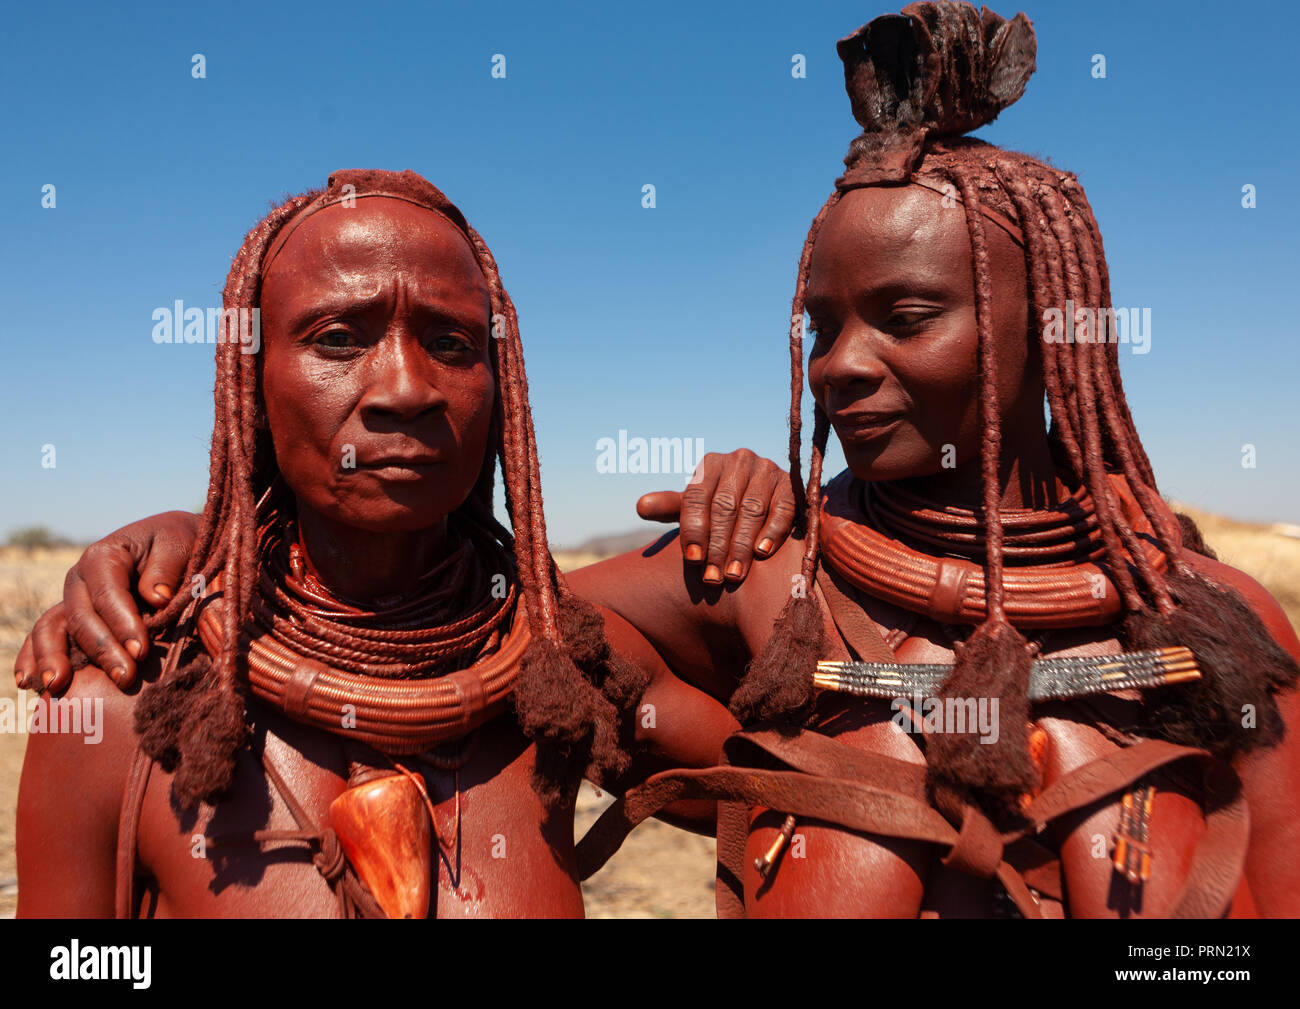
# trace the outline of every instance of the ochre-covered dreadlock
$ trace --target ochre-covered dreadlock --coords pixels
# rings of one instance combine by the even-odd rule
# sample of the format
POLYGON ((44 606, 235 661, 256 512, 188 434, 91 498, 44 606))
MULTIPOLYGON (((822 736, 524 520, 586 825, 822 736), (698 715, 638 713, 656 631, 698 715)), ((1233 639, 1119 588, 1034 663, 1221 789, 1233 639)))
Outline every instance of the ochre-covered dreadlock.
MULTIPOLYGON (((1092 495, 1105 549, 1104 569, 1120 591, 1125 613, 1119 635, 1129 651, 1178 644, 1191 648, 1204 676, 1199 682, 1159 688, 1147 694, 1147 730, 1179 744, 1205 747, 1224 759, 1280 739, 1281 725, 1272 694, 1295 683, 1300 671, 1239 594, 1192 571, 1181 550, 1208 553, 1190 517, 1170 521, 1120 383, 1118 345, 1105 337, 1076 343, 1040 340, 1035 323, 1049 308, 1065 313, 1067 302, 1101 311, 1112 307, 1108 272, 1097 222, 1077 178, 1030 157, 959 135, 986 123, 1020 96, 1034 67, 1035 36, 1023 13, 1009 22, 963 3, 915 3, 897 15, 878 18, 838 44, 855 115, 864 128, 845 159, 846 171, 812 223, 801 254, 791 317, 790 473, 806 526, 802 575, 809 586, 817 570, 821 472, 829 424, 817 405, 808 484, 802 487, 800 475, 804 303, 812 254, 821 227, 845 190, 868 185, 897 185, 916 180, 930 188, 959 194, 971 243, 976 306, 987 598, 986 618, 963 647, 941 693, 953 697, 994 696, 1001 698, 1001 737, 995 746, 972 745, 973 736, 937 734, 926 748, 934 790, 972 790, 1006 808, 1037 783, 1038 772, 1028 753, 1028 680, 1031 662, 1027 643, 1005 616, 999 473, 1001 442, 986 211, 1016 223, 1022 231, 1031 297, 1031 344, 1039 350, 1052 423, 1048 441, 1059 466, 1092 495), (1106 474, 1123 473, 1170 564, 1163 573, 1147 558, 1106 474), (1258 728, 1242 727, 1247 704, 1259 714, 1258 728)), ((743 722, 804 715, 812 699, 812 672, 823 651, 823 627, 813 598, 792 598, 733 698, 733 711, 743 722)))
MULTIPOLYGON (((599 781, 626 768, 622 713, 634 705, 646 684, 644 672, 610 652, 599 613, 565 588, 549 552, 540 482, 540 472, 517 317, 488 246, 443 193, 414 172, 356 170, 333 173, 326 188, 287 198, 249 232, 232 264, 223 295, 225 309, 250 309, 259 305, 265 255, 276 238, 295 217, 320 198, 382 194, 398 196, 442 214, 468 238, 486 280, 495 330, 490 352, 498 389, 493 448, 467 501, 462 506, 513 552, 532 638, 514 692, 519 726, 539 744, 534 786, 548 804, 572 798, 584 772, 599 781), (512 533, 492 517, 493 482, 499 460, 512 533)), ((224 599, 221 654, 213 663, 196 643, 191 596, 183 592, 146 621, 152 632, 170 637, 178 654, 195 656, 143 691, 136 718, 143 750, 175 773, 173 789, 185 805, 218 797, 231 783, 236 753, 245 737, 245 705, 239 677, 239 635, 249 619, 258 572, 256 505, 279 475, 269 431, 257 423, 260 389, 257 354, 243 353, 237 338, 218 342, 214 430, 207 500, 184 584, 208 585, 220 573, 224 599)))

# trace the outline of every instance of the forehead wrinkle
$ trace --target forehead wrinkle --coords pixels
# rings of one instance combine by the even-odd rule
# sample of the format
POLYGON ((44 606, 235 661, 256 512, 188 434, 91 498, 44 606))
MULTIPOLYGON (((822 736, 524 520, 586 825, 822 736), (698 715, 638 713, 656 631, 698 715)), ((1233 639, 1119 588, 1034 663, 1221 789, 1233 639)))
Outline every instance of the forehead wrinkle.
MULTIPOLYGON (((486 280, 472 250, 458 229, 430 210, 421 219, 433 218, 443 225, 411 228, 389 216, 369 215, 348 220, 335 216, 317 226, 316 217, 323 217, 335 209, 355 215, 356 209, 330 207, 313 216, 289 240, 295 247, 282 250, 268 275, 277 285, 293 276, 296 281, 282 295, 298 317, 311 311, 295 305, 309 299, 309 292, 303 289, 302 280, 336 289, 347 298, 362 301, 396 297, 395 285, 399 282, 421 299, 448 310, 459 309, 458 301, 468 292, 476 300, 490 301, 486 280), (448 236, 448 229, 460 236, 468 261, 448 236)), ((398 201, 389 201, 389 205, 408 206, 398 201)))
POLYGON ((375 196, 362 199, 352 208, 335 203, 313 214, 291 235, 263 280, 278 273, 280 263, 291 247, 301 261, 304 250, 317 253, 308 259, 320 263, 329 258, 338 258, 338 250, 346 250, 355 245, 358 255, 376 258, 389 267, 400 266, 406 262, 417 242, 426 237, 443 259, 447 259, 453 245, 458 242, 473 264, 473 274, 487 286, 477 256, 467 236, 444 216, 429 208, 419 207, 404 201, 375 196), (408 220, 394 220, 394 210, 406 213, 408 220), (412 225, 408 217, 413 210, 420 224, 412 225), (373 257, 377 245, 383 256, 373 257), (456 239, 448 241, 448 233, 455 233, 456 239))

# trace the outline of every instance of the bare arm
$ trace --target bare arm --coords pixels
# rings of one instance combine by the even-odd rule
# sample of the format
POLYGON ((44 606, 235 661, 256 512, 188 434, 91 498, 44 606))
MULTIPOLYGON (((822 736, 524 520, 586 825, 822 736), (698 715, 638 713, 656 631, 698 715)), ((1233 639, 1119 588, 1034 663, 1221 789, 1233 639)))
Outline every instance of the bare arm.
MULTIPOLYGON (((1300 917, 1300 826, 1300 694, 1293 688, 1276 697, 1285 727, 1285 735, 1278 746, 1250 753, 1236 763, 1250 809, 1251 836, 1246 865, 1246 876, 1257 911, 1265 917, 1300 917)), ((1300 640, 1281 606, 1258 582, 1238 570, 1202 556, 1188 554, 1188 561, 1210 578, 1237 591, 1253 609, 1279 645, 1300 663, 1300 640)))
POLYGON ((18 918, 112 917, 115 909, 115 855, 120 803, 135 744, 132 726, 133 697, 122 693, 99 669, 88 667, 80 671, 67 695, 53 702, 46 696, 39 700, 45 706, 44 727, 59 725, 57 713, 51 718, 49 705, 81 705, 81 733, 36 731, 29 736, 20 784, 17 813, 18 918))
MULTIPOLYGON (((610 790, 620 794, 657 772, 674 768, 714 766, 719 760, 723 741, 739 726, 723 704, 675 676, 642 634, 615 613, 602 609, 608 641, 623 657, 649 671, 652 678, 631 716, 635 719, 635 739, 641 746, 627 772, 617 781, 606 783, 610 790)), ((658 817, 686 829, 711 835, 715 830, 716 804, 705 800, 674 803, 658 817)))
POLYGON ((743 583, 705 584, 699 568, 685 564, 675 542, 676 534, 671 534, 650 547, 630 552, 568 573, 566 579, 579 595, 618 614, 639 631, 679 678, 726 704, 754 653, 770 635, 774 621, 789 596, 791 577, 798 573, 803 543, 789 539, 772 558, 754 567, 743 583))

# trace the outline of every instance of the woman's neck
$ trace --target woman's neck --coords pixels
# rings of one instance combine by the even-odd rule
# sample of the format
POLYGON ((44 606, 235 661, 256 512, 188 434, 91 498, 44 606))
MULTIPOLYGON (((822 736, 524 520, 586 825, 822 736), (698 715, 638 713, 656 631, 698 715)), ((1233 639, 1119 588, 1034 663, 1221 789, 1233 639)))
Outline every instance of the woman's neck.
MULTIPOLYGON (((1039 509, 1054 507, 1070 495, 1070 490, 1060 481, 1044 431, 1041 437, 1034 437, 1014 446, 1004 446, 998 477, 1000 510, 1024 508, 1039 509)), ((984 506, 984 488, 981 460, 977 457, 964 464, 922 477, 907 478, 897 481, 899 486, 917 495, 939 503, 978 511, 984 506)))
POLYGON ((324 586, 340 597, 360 602, 369 602, 407 594, 414 590, 420 578, 431 570, 447 554, 447 523, 445 517, 426 529, 402 532, 373 532, 341 523, 299 503, 298 513, 299 538, 309 563, 324 586))

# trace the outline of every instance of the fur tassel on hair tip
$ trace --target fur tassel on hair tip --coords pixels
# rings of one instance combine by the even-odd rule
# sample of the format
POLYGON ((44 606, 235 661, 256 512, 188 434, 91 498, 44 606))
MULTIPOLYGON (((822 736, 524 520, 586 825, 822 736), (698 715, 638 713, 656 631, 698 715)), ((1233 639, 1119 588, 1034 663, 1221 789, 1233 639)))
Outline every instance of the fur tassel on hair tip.
POLYGON ((1231 760, 1238 754, 1274 744, 1281 738, 1283 727, 1273 694, 1296 685, 1300 672, 1291 656, 1273 639, 1257 615, 1236 591, 1211 583, 1196 575, 1172 572, 1167 577, 1168 588, 1177 606, 1169 615, 1130 614, 1122 625, 1127 651, 1178 646, 1190 648, 1203 675, 1195 682, 1159 688, 1148 694, 1147 726, 1169 742, 1206 748, 1222 759, 1231 760))
POLYGON ((775 621, 772 633, 762 650, 751 662, 731 701, 730 710, 743 725, 780 719, 797 720, 810 709, 813 699, 813 674, 824 649, 825 628, 820 608, 813 597, 806 595, 791 598, 775 621))
POLYGON ((165 771, 174 772, 173 793, 183 808, 192 809, 202 801, 213 801, 229 788, 233 780, 236 758, 246 734, 244 701, 237 689, 214 684, 215 667, 207 654, 202 652, 167 678, 145 687, 136 709, 136 726, 142 751, 158 762, 165 771))
POLYGON ((960 789, 973 789, 1010 811, 1017 810, 1022 794, 1035 791, 1040 783, 1038 769, 1030 754, 1028 685, 1033 662, 1025 638, 1007 621, 984 623, 975 630, 957 656, 953 670, 940 691, 941 699, 998 699, 996 742, 983 742, 977 729, 967 733, 937 733, 927 738, 927 759, 932 788, 943 781, 960 789))
POLYGON ((622 737, 627 727, 621 713, 632 710, 647 686, 649 674, 612 651, 604 635, 604 621, 594 606, 567 594, 560 602, 560 626, 566 646, 544 639, 534 639, 524 656, 513 696, 517 719, 523 732, 538 743, 533 787, 549 806, 572 800, 584 775, 598 784, 621 775, 631 762, 622 737))

